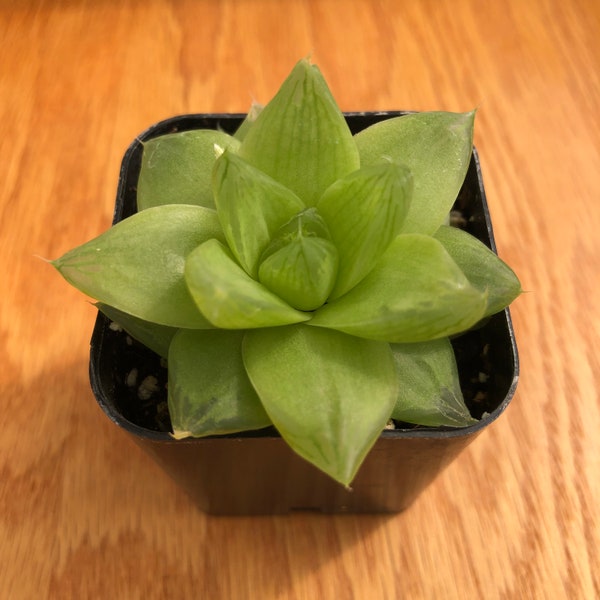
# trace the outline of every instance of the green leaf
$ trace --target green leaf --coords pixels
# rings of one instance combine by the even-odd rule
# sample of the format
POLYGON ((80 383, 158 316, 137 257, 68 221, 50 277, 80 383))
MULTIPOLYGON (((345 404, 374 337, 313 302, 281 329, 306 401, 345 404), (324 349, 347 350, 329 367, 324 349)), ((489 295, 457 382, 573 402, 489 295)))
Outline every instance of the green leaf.
POLYGON ((309 324, 336 329, 356 336, 391 342, 404 343, 423 341, 452 335, 469 328, 482 317, 487 301, 486 295, 473 287, 439 242, 433 238, 418 234, 402 234, 397 237, 372 271, 348 293, 318 310, 309 324))
POLYGON ((212 328, 211 324, 204 318, 189 295, 183 276, 185 258, 190 251, 210 238, 224 239, 215 211, 204 207, 185 205, 166 205, 148 209, 123 220, 96 238, 70 251, 52 263, 67 281, 84 293, 105 304, 144 320, 173 327, 196 328, 212 328))
POLYGON ((384 157, 409 167, 414 177, 414 191, 409 211, 402 228, 402 233, 418 233, 433 234, 443 222, 457 196, 466 175, 472 151, 473 128, 475 111, 465 113, 431 112, 411 114, 382 121, 358 133, 355 138, 360 155, 361 165, 374 164, 384 157))
POLYGON ((140 211, 153 206, 168 204, 188 204, 204 206, 210 208, 215 208, 212 190, 212 170, 216 159, 215 144, 224 149, 236 150, 240 145, 239 141, 221 131, 213 130, 194 130, 159 136, 143 143, 142 164, 137 187, 137 204, 140 211))
POLYGON ((217 327, 228 329, 241 329, 274 326, 302 322, 310 316, 292 308, 258 282, 252 279, 235 261, 229 249, 216 240, 209 240, 197 248, 188 256, 185 267, 185 276, 189 290, 198 307, 210 322, 217 327))
POLYGON ((270 425, 270 420, 250 382, 244 368, 241 351, 243 331, 201 330, 180 330, 173 340, 169 353, 169 409, 175 438, 196 437, 259 429, 270 425))
POLYGON ((302 201, 292 192, 236 155, 226 152, 217 161, 214 173, 214 189, 218 215, 230 248, 240 264, 255 279, 258 272, 258 260, 276 230, 304 208, 302 201))
POLYGON ((328 188, 318 203, 318 210, 327 223, 334 243, 340 253, 340 266, 337 280, 331 295, 331 299, 341 296, 353 287, 370 271, 398 233, 409 207, 412 190, 412 175, 406 167, 387 162, 362 168, 342 178, 328 188))
POLYGON ((177 328, 160 325, 140 319, 103 303, 97 303, 96 306, 101 312, 127 332, 129 335, 164 358, 168 358, 169 347, 174 335, 178 330, 177 328))
POLYGON ((318 68, 309 64, 308 60, 301 60, 294 68, 275 96, 265 107, 247 133, 239 151, 240 156, 296 193, 307 206, 315 205, 322 193, 337 179, 359 168, 359 157, 353 138, 343 116, 318 68))
POLYGON ((243 344, 243 358, 249 377, 274 425, 294 451, 342 484, 349 485, 367 453, 377 439, 390 416, 398 391, 398 383, 389 344, 360 339, 337 332, 297 325, 279 328, 248 331, 243 344))
POLYGON ((519 281, 513 270, 483 243, 468 233, 454 227, 446 226, 441 226, 434 236, 440 242, 465 274, 472 285, 479 290, 488 292, 488 302, 484 316, 492 315, 502 310, 523 292, 519 281))
POLYGON ((252 126, 256 120, 263 108, 261 104, 253 102, 248 113, 243 121, 237 130, 234 135, 235 139, 241 142, 245 137, 249 130, 252 126))
POLYGON ((391 418, 402 421, 427 426, 439 426, 462 427, 478 422, 470 414, 463 400, 453 347, 447 337, 437 340, 412 344, 391 344, 399 380, 400 391, 391 418))
POLYGON ((269 289, 292 306, 300 310, 309 311, 316 309, 326 301, 333 287, 336 278, 338 262, 338 252, 331 240, 325 223, 313 207, 296 216, 279 230, 263 254, 259 270, 259 280, 269 289))

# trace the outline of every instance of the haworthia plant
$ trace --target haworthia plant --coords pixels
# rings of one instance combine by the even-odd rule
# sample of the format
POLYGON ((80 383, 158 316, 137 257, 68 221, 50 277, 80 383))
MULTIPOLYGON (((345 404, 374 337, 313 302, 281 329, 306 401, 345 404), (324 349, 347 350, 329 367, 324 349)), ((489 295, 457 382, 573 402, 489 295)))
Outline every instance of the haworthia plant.
POLYGON ((252 112, 234 137, 216 130, 174 133, 146 141, 138 186, 138 212, 90 242, 74 249, 52 263, 70 283, 97 300, 99 308, 133 336, 169 360, 169 408, 175 437, 217 435, 274 425, 293 450, 345 486, 350 484, 364 458, 390 418, 427 426, 465 427, 474 422, 462 398, 450 336, 457 335, 510 304, 522 291, 513 271, 476 238, 443 224, 466 175, 472 149, 474 113, 419 113, 386 120, 353 136, 319 69, 301 59, 269 104, 252 112))

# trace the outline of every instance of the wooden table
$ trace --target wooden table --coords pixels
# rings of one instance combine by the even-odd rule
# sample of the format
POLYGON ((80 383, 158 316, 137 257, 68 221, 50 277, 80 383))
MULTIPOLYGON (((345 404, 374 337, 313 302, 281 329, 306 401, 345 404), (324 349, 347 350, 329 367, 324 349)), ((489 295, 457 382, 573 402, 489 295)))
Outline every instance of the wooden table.
POLYGON ((600 597, 600 408, 600 318, 600 4, 595 0, 434 1, 184 0, 0 0, 0 391, 0 598, 29 598, 374 599, 417 598, 590 599, 600 597), (252 99, 267 101, 297 59, 309 53, 321 67, 343 109, 479 110, 476 134, 500 253, 515 268, 528 292, 515 303, 512 312, 520 350, 522 376, 517 395, 506 414, 453 463, 406 513, 395 516, 326 516, 307 514, 268 518, 209 518, 198 511, 179 488, 98 411, 87 381, 88 342, 95 311, 44 262, 109 226, 121 155, 130 141, 151 123, 180 112, 245 111, 252 99))

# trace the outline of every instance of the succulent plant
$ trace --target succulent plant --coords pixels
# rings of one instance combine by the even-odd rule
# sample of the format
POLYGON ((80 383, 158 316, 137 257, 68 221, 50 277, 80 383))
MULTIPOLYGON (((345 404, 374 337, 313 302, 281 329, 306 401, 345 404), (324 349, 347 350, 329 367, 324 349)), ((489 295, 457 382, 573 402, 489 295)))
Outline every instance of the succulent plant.
POLYGON ((294 451, 343 484, 349 486, 365 456, 390 419, 430 426, 463 427, 474 422, 462 397, 450 339, 506 307, 522 291, 515 273, 479 240, 447 224, 448 214, 465 177, 471 155, 475 113, 419 112, 382 121, 353 136, 319 69, 302 59, 263 110, 254 107, 234 137, 220 131, 198 130, 168 134, 145 142, 137 195, 138 212, 53 262, 67 281, 98 301, 98 307, 137 339, 168 360, 168 401, 174 437, 209 436, 274 426, 294 451))

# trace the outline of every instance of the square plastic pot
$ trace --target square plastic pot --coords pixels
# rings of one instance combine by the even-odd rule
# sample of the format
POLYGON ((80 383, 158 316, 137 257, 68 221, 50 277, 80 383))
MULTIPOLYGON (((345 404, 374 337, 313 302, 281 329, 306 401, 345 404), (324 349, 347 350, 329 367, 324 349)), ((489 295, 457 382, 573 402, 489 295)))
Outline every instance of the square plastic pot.
MULTIPOLYGON (((186 490, 202 510, 208 513, 228 515, 279 514, 299 510, 319 511, 329 513, 377 513, 398 512, 406 509, 446 466, 506 409, 514 393, 518 378, 518 358, 510 316, 508 310, 490 319, 484 326, 453 340, 464 394, 472 415, 482 419, 475 425, 460 429, 426 428, 400 424, 396 430, 384 430, 348 490, 293 453, 273 428, 247 433, 198 439, 173 440, 155 415, 165 412, 166 370, 157 356, 113 327, 103 315, 98 316, 91 342, 90 379, 95 396, 104 413, 162 466, 168 474, 186 490), (150 374, 160 397, 140 398, 131 387, 132 372, 140 379, 150 374)), ((136 187, 140 169, 143 141, 171 132, 202 128, 219 128, 232 134, 243 119, 243 115, 184 115, 160 122, 141 134, 126 152, 121 166, 114 221, 118 221, 136 212, 136 187)), ((493 236, 477 155, 474 151, 464 184, 455 203, 464 227, 495 251, 493 236)), ((345 115, 353 134, 378 121, 404 113, 354 113, 345 115)))

